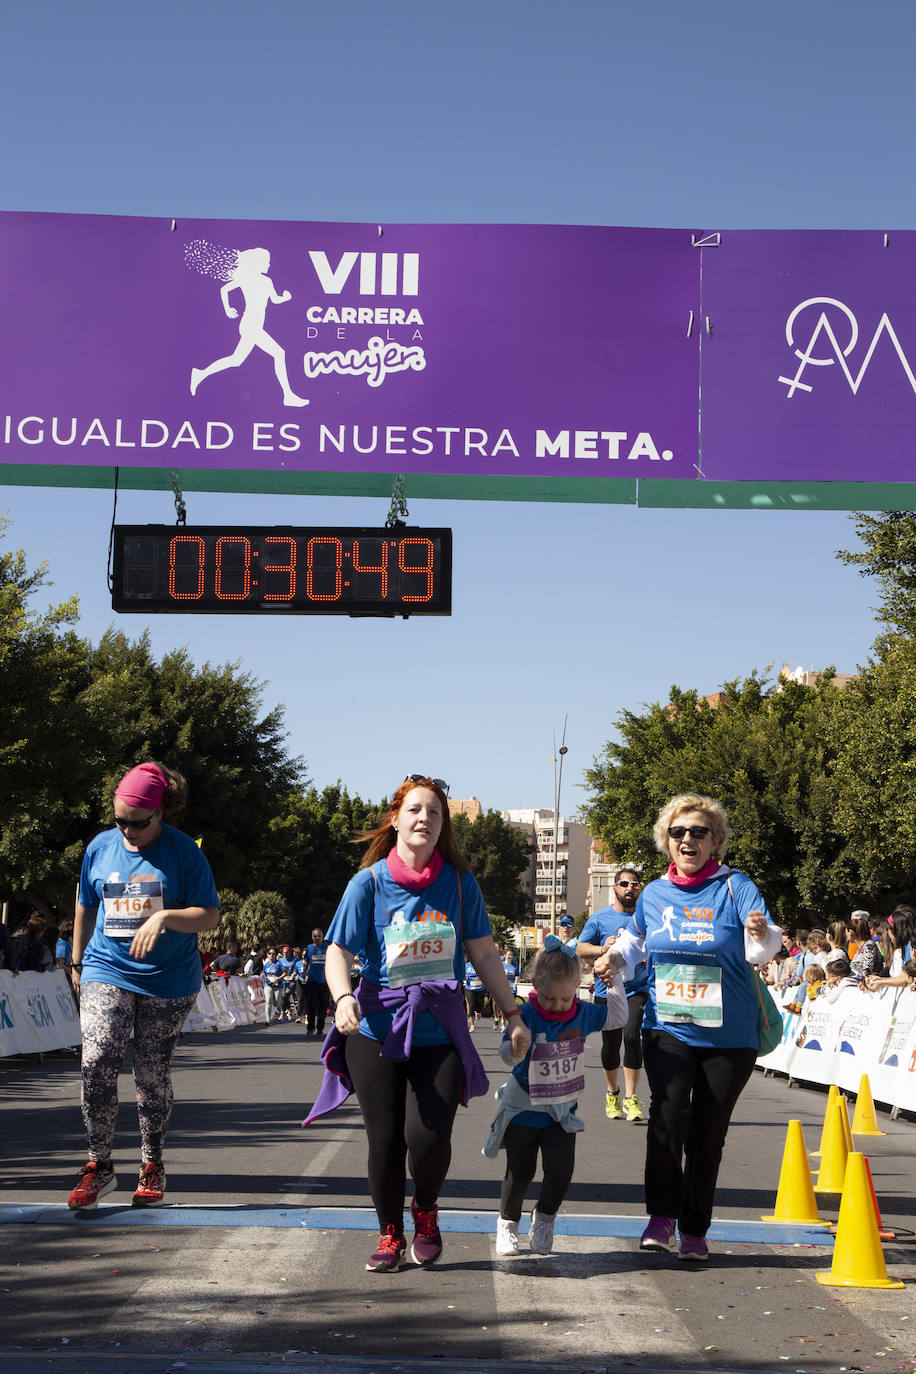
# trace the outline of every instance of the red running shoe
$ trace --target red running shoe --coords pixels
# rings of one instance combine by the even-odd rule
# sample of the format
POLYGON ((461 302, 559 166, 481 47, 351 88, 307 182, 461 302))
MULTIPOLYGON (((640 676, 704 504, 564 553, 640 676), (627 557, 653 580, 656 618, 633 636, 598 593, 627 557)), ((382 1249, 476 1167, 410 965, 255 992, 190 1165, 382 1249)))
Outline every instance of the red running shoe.
POLYGON ((136 1207, 148 1207, 163 1205, 166 1184, 166 1176, 162 1163, 144 1162, 141 1167, 138 1184, 132 1199, 132 1205, 136 1207))
POLYGON ((366 1263, 366 1271, 395 1272, 399 1270, 403 1261, 406 1250, 406 1241, 403 1234, 398 1234, 393 1224, 389 1225, 386 1231, 380 1235, 378 1247, 366 1263))
POLYGON ((110 1160, 101 1162, 89 1161, 82 1169, 78 1183, 71 1192, 68 1199, 68 1207, 72 1210, 91 1210, 96 1207, 100 1198, 115 1188, 117 1182, 114 1170, 110 1160))
POLYGON ((435 1204, 428 1212, 417 1207, 416 1200, 411 1201, 411 1212, 415 1227, 415 1234, 411 1248, 411 1256, 415 1263, 422 1266, 432 1264, 440 1257, 442 1250, 442 1241, 437 1219, 438 1208, 435 1204))

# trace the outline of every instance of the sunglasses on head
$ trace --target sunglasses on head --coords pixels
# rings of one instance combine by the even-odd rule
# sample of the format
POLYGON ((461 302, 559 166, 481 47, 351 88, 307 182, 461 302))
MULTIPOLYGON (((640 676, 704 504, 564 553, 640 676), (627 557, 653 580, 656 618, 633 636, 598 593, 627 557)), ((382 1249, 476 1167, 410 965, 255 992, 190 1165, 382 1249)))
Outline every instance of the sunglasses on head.
POLYGON ((710 826, 695 826, 673 825, 668 827, 668 836, 678 841, 686 836, 698 840, 706 838, 710 833, 710 826))
POLYGON ((443 791, 447 797, 449 794, 449 785, 445 780, 418 773, 414 773, 406 776, 404 782, 422 783, 428 780, 427 778, 443 791))
POLYGON ((125 819, 116 815, 114 817, 114 821, 117 827, 123 830, 130 828, 141 831, 146 829, 155 818, 155 814, 144 819, 138 820, 125 819))

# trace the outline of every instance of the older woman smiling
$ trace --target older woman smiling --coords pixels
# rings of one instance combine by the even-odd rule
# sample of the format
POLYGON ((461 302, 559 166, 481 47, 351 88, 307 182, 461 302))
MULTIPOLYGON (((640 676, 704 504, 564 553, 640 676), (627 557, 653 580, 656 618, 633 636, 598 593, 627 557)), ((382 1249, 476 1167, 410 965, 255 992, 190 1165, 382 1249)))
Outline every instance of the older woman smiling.
POLYGON ((644 1063, 651 1093, 645 1172, 645 1193, 649 1222, 639 1242, 643 1250, 670 1252, 679 1231, 679 1259, 703 1262, 709 1257, 705 1236, 710 1224, 718 1170, 731 1114, 757 1060, 757 1000, 750 965, 770 959, 781 944, 782 931, 771 922, 763 899, 752 880, 721 863, 731 831, 721 803, 695 793, 673 797, 660 811, 653 832, 657 849, 671 860, 666 874, 644 888, 630 925, 619 937, 612 951, 595 962, 596 975, 601 977, 616 964, 629 970, 645 958, 649 975, 649 997, 643 1024, 644 1063))

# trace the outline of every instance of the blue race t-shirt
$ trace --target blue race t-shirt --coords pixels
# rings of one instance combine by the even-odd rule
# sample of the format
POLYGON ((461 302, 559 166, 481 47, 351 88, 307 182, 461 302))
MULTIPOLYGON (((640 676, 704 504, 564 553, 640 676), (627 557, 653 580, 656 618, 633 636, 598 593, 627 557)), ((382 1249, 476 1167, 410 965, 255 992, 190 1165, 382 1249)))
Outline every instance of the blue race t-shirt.
POLYGON ((101 982, 143 995, 167 998, 183 997, 199 990, 202 979, 197 933, 164 930, 149 955, 141 961, 128 954, 135 930, 154 910, 220 906, 211 868, 194 839, 166 824, 157 840, 141 851, 128 850, 117 828, 100 833, 88 845, 80 872, 79 904, 97 912, 94 932, 83 954, 81 983, 101 982))
POLYGON ((773 925, 761 894, 752 880, 741 872, 721 871, 696 888, 684 889, 663 878, 651 882, 641 894, 629 929, 645 938, 650 993, 643 1020, 643 1029, 659 1028, 696 1047, 757 1047, 758 1002, 745 952, 744 923, 752 909, 762 911, 773 925))
POLYGON ((326 984, 325 964, 328 941, 324 940, 321 944, 309 944, 306 949, 307 965, 307 981, 314 983, 326 984))
POLYGON ((263 968, 262 975, 267 986, 276 988, 282 986, 282 976, 285 971, 285 961, 277 960, 265 962, 263 968))
POLYGON ((469 991, 478 991, 483 989, 483 982, 470 961, 466 961, 464 969, 464 986, 469 991))
MULTIPOLYGON (((385 929, 405 923, 423 923, 433 937, 436 925, 447 921, 455 928, 454 954, 444 980, 462 984, 465 968, 464 940, 486 937, 492 934, 482 894, 474 877, 465 871, 459 879, 455 868, 446 862, 435 881, 419 892, 411 892, 396 882, 384 860, 356 874, 347 886, 326 936, 327 942, 363 956, 362 978, 383 987, 389 987, 385 929)), ((412 1040, 419 1045, 449 1043, 449 1035, 429 1012, 417 1016, 412 1040)), ((360 1033, 383 1042, 390 1029, 394 1013, 382 1011, 360 1021, 360 1033)))
MULTIPOLYGON (((634 913, 621 912, 609 906, 595 911, 585 925, 579 937, 581 942, 602 947, 606 938, 617 935, 621 931, 629 927, 634 913)), ((641 962, 636 968, 633 978, 625 981, 625 992, 628 997, 648 989, 648 972, 645 962, 641 962)), ((594 982, 594 996, 606 999, 608 994, 606 985, 596 976, 594 982)))
MULTIPOLYGON (((513 1067, 512 1073, 524 1091, 530 1091, 530 1071, 532 1054, 537 1044, 572 1044, 583 1041, 588 1034, 603 1028, 607 1015, 606 1004, 597 1005, 593 1002, 582 1002, 577 999, 575 1015, 569 1021, 559 1021, 543 1017, 530 1001, 523 1003, 520 1017, 531 1033, 531 1045, 525 1057, 513 1067)), ((546 1112, 532 1110, 519 1113, 512 1119, 520 1125, 543 1129, 554 1119, 546 1112)), ((508 1028, 504 1036, 504 1042, 510 1039, 508 1028)), ((576 1103, 572 1102, 570 1110, 575 1110, 576 1103)))

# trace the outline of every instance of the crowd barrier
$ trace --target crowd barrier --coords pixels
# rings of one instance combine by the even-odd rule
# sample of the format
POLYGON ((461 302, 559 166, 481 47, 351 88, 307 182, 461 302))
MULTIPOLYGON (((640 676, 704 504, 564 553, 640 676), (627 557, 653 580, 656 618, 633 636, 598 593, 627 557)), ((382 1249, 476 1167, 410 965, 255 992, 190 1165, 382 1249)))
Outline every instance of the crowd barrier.
MULTIPOLYGON (((21 1054, 45 1053, 82 1044, 77 1005, 66 973, 62 970, 39 973, 26 972, 16 975, 0 969, 0 1057, 21 1054)), ((219 979, 203 985, 183 1027, 183 1031, 226 1030, 265 1019, 265 1000, 263 978, 232 977, 227 981, 219 979)))
POLYGON ((188 1016, 183 1027, 183 1032, 210 1030, 214 1031, 227 1030, 265 1020, 265 995, 263 978, 259 976, 245 977, 235 976, 228 979, 214 978, 210 983, 202 985, 194 1006, 188 1016))
POLYGON ((0 1057, 25 1053, 42 1053, 80 1045, 81 1039, 78 1010, 67 974, 62 970, 40 973, 27 972, 15 975, 7 970, 0 970, 0 1057))
MULTIPOLYGON (((916 994, 907 988, 885 988, 875 994, 845 987, 832 1003, 823 995, 811 1000, 804 985, 774 996, 782 1003, 783 1031, 781 1043, 771 1054, 758 1058, 758 1066, 802 1081, 857 1092, 862 1075, 867 1073, 874 1100, 893 1109, 916 1112, 916 994), (798 997, 801 1013, 789 1009, 798 997)), ((0 969, 0 1057, 25 1053, 39 1053, 79 1045, 81 1038, 77 1007, 65 971, 14 974, 0 969)), ((186 1032, 221 1031, 265 1020, 265 991, 262 977, 217 979, 203 985, 182 1029, 186 1032)))
POLYGON ((824 995, 809 1000, 806 984, 774 995, 781 1008, 784 1025, 781 1043, 771 1054, 758 1058, 758 1067, 788 1075, 791 1079, 857 1092, 863 1073, 868 1075, 873 1100, 889 1106, 895 1114, 901 1110, 916 1111, 916 994, 906 987, 883 988, 880 992, 868 993, 856 987, 843 988, 833 1003, 824 995), (800 1013, 788 1009, 798 999, 800 1013))

